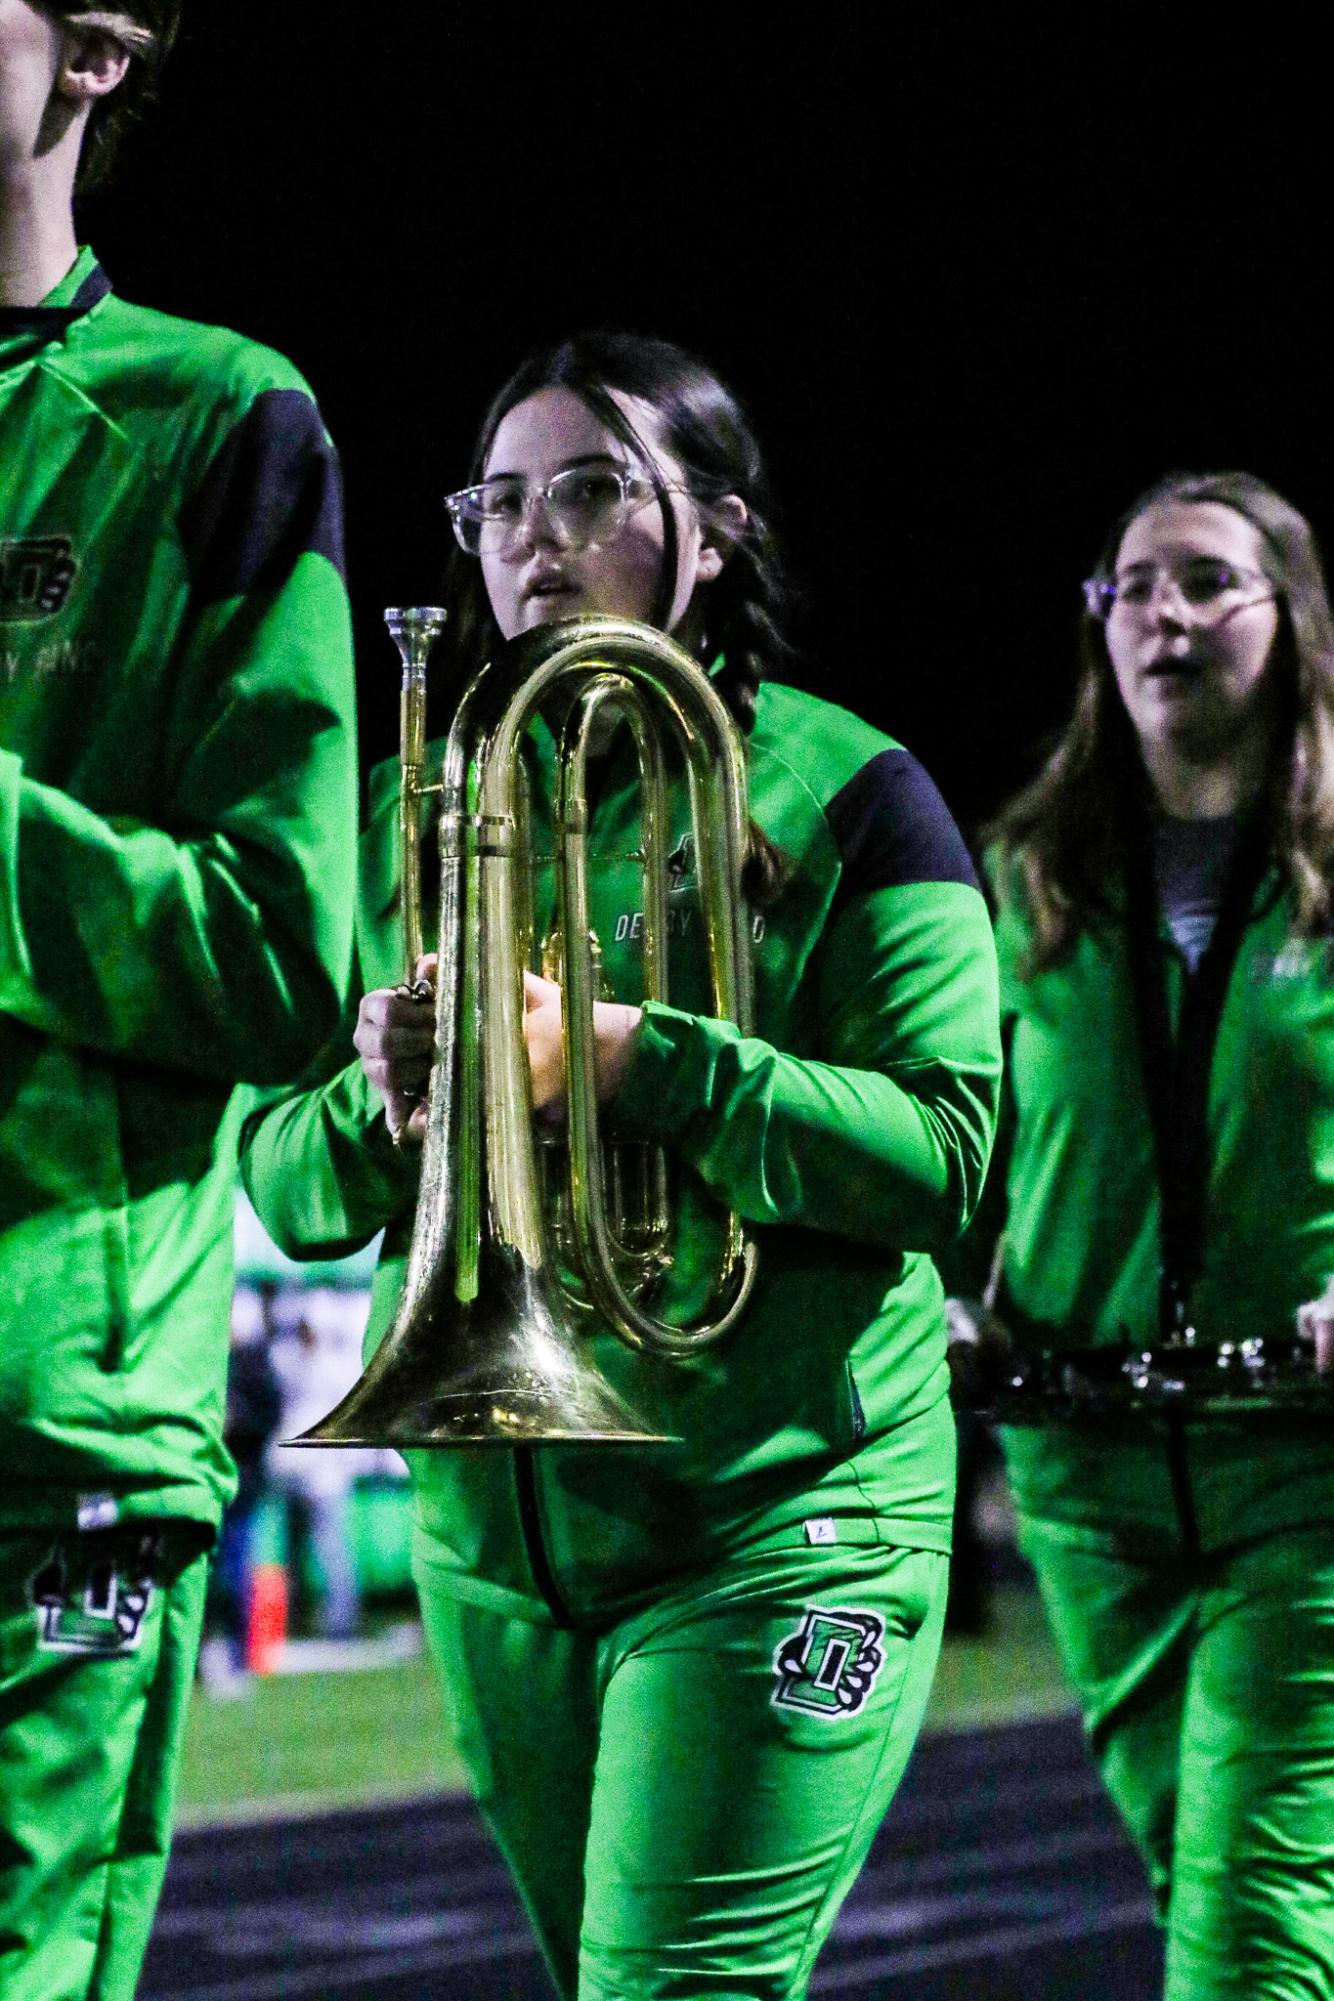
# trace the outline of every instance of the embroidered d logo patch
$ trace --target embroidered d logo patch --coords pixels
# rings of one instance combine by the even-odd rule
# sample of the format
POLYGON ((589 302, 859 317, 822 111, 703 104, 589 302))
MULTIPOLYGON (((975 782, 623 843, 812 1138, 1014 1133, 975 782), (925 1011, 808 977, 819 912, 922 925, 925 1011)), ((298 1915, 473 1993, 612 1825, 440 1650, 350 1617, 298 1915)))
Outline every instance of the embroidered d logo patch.
POLYGON ((780 1683, 773 1697, 774 1706, 805 1710, 832 1720, 858 1712, 864 1705, 884 1664, 882 1619, 868 1611, 807 1607, 799 1630, 783 1641, 775 1653, 773 1666, 780 1683))

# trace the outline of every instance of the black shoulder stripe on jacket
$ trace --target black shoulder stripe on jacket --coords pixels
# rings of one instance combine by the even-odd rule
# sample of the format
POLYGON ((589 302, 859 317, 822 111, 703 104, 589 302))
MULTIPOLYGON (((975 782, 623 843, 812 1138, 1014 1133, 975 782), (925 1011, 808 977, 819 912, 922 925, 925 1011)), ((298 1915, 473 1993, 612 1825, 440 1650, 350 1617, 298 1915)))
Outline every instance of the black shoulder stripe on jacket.
POLYGON ((280 586, 302 553, 320 553, 344 573, 341 481, 337 458, 327 440, 316 405, 299 390, 264 391, 219 448, 201 484, 182 512, 182 530, 196 598, 204 604, 280 586))
POLYGON ((871 759, 831 800, 825 810, 845 867, 840 895, 923 882, 958 882, 977 888, 977 878, 968 850, 936 785, 915 757, 904 749, 888 749, 871 759))
POLYGON ((100 265, 95 263, 79 287, 71 304, 71 310, 75 316, 84 315, 112 291, 111 282, 100 265))

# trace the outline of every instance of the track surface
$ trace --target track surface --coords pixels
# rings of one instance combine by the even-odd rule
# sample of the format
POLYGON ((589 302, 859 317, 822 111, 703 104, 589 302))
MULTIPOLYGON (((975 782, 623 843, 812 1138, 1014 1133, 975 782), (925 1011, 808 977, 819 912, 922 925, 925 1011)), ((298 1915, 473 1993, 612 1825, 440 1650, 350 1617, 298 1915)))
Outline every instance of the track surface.
MULTIPOLYGON (((930 1738, 921 1744, 892 1813, 817 1969, 810 1992, 827 2001, 1142 2001, 1160 1989, 1161 1958, 1140 1870, 1088 1764, 1075 1722, 1064 1719, 930 1738)), ((139 2001, 498 2001, 552 2001, 518 1901, 469 1801, 448 1799, 240 1829, 194 1831, 178 1839, 139 2001)))

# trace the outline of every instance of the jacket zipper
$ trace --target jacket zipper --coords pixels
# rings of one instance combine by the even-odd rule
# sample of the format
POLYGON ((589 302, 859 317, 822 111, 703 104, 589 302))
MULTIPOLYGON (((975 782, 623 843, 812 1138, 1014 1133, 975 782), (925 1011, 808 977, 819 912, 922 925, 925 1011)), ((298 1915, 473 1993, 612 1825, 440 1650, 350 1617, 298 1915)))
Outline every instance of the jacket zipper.
POLYGON ((572 1629, 575 1621, 556 1581, 543 1534, 537 1495, 535 1453, 533 1446, 516 1447, 513 1455, 518 1507, 523 1543, 537 1589, 558 1627, 572 1629))
POLYGON ((1197 1558, 1201 1553, 1201 1541, 1189 1469, 1185 1420, 1181 1411, 1172 1410, 1167 1413, 1167 1455, 1169 1472, 1183 1549, 1186 1555, 1197 1558))
POLYGON ((850 1410, 854 1442, 859 1445, 864 1441, 866 1430, 866 1421, 864 1409, 853 1373, 849 1365, 847 1377, 850 1397, 850 1410))

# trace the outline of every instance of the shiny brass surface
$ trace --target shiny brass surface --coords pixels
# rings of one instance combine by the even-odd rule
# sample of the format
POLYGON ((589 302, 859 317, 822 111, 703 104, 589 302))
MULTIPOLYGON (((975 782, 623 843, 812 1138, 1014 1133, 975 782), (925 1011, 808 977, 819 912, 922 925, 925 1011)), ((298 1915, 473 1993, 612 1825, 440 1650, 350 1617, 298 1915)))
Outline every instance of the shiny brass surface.
POLYGON ((422 904, 420 866, 420 806, 423 796, 440 789, 424 782, 426 729, 427 675, 429 656, 448 618, 443 607, 386 608, 383 619, 403 661, 400 701, 400 869, 403 942, 404 983, 411 988, 416 982, 416 965, 423 952, 422 904))
MULTIPOLYGON (((643 999, 667 1000, 667 799, 663 742, 673 742, 687 772, 714 1012, 748 1031, 752 1015, 748 917, 739 886, 747 833, 744 746, 728 712, 696 662, 661 632, 624 620, 598 616, 539 628, 482 670, 464 693, 446 748, 440 787, 425 787, 405 693, 404 793, 440 789, 441 903, 435 1046, 420 1186, 405 1283, 394 1320, 358 1385, 299 1445, 508 1446, 521 1443, 660 1444, 671 1439, 642 1419, 597 1365, 588 1329, 601 1322, 634 1349, 669 1362, 722 1338, 735 1323, 753 1286, 756 1254, 737 1217, 729 1215, 706 1319, 688 1328, 654 1314, 652 1292, 668 1258, 664 1163, 656 1153, 620 1156, 602 1144, 596 1093, 594 1016, 601 974, 590 925, 587 767, 590 743, 605 712, 627 721, 637 749, 642 791, 643 999), (534 956, 523 737, 540 709, 567 714, 560 745, 555 810, 556 931, 548 942, 564 991, 568 1112, 561 1202, 543 1199, 542 1136, 535 1132, 523 1024, 523 972, 534 956), (626 1181, 643 1190, 619 1213, 608 1192, 626 1181), (569 1241, 578 1249, 576 1291, 561 1282, 569 1241)), ((407 911, 408 837, 404 817, 404 920, 420 949, 421 913, 407 911)), ((402 628, 419 651, 430 619, 399 612, 402 628)), ((404 961, 416 967, 411 933, 404 961)))

